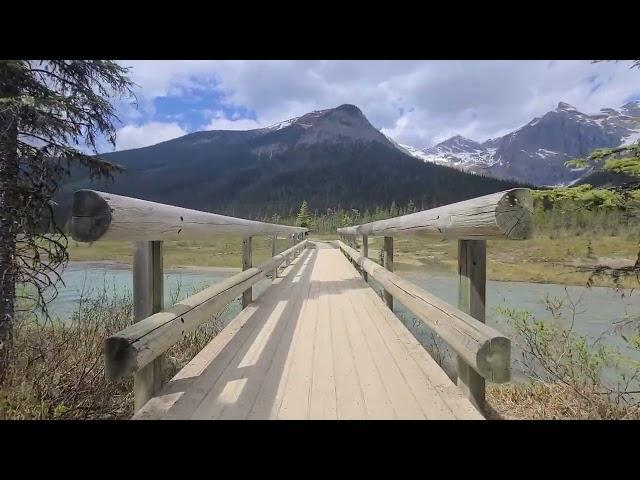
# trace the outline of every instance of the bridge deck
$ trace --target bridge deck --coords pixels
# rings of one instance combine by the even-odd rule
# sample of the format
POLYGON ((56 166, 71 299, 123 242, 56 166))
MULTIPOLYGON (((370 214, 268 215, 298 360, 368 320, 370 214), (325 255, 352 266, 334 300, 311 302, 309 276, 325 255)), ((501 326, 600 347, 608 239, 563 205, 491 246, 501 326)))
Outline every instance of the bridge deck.
POLYGON ((262 296, 242 312, 154 397, 135 415, 134 419, 469 419, 483 418, 405 327, 337 249, 318 242, 297 258, 262 296))

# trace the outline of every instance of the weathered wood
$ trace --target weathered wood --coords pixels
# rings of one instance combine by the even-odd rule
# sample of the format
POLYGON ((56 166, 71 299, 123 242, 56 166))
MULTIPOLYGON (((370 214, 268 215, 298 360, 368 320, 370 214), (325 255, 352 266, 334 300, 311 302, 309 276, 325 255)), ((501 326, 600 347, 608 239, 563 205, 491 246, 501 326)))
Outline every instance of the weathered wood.
POLYGON ((306 230, 305 228, 265 223, 204 212, 91 190, 77 190, 74 195, 71 224, 71 235, 76 241, 89 242, 100 240, 113 240, 134 241, 204 239, 209 238, 213 235, 235 235, 245 237, 249 236, 298 233, 306 230))
MULTIPOLYGON (((243 238, 242 247, 243 256, 242 257, 242 271, 246 271, 252 267, 252 237, 243 238)), ((252 289, 251 285, 248 289, 243 292, 242 297, 242 309, 246 308, 252 301, 252 289)))
POLYGON ((482 323, 464 312, 380 266, 371 260, 365 258, 352 248, 342 242, 338 242, 340 249, 366 271, 401 303, 443 339, 469 365, 484 378, 496 383, 508 382, 510 378, 510 340, 494 329, 482 323))
MULTIPOLYGON (((459 298, 458 305, 461 310, 470 315, 480 322, 485 323, 486 273, 486 240, 458 240, 458 247, 459 298)), ((480 411, 484 411, 485 403, 485 379, 472 369, 463 357, 458 356, 457 362, 458 368, 458 386, 480 411)))
POLYGON ((290 250, 287 250, 259 265, 230 277, 182 301, 163 312, 156 313, 107 338, 105 345, 105 372, 108 379, 118 380, 134 373, 147 365, 199 325, 211 319, 250 286, 263 279, 267 273, 282 264, 290 250))
POLYGON ((221 332, 136 415, 134 419, 356 419, 482 419, 481 415, 411 334, 407 328, 364 282, 340 251, 321 242, 316 242, 316 248, 294 265, 293 274, 278 279, 256 302, 242 312, 221 332))
POLYGON ((391 236, 411 234, 417 234, 442 238, 471 239, 505 238, 519 240, 530 238, 533 231, 533 202, 529 189, 518 188, 411 214, 361 225, 337 229, 339 233, 350 235, 376 235, 391 236))
MULTIPOLYGON (((392 273, 394 271, 393 264, 394 247, 393 244, 393 237, 384 237, 383 252, 384 250, 384 268, 392 273)), ((384 295, 385 304, 393 311, 393 298, 392 294, 385 290, 384 295)))
MULTIPOLYGON (((158 241, 151 242, 135 242, 134 247, 133 270, 134 320, 137 322, 163 309, 163 265, 162 242, 158 241)), ((162 375, 164 356, 160 355, 153 361, 137 372, 134 377, 134 410, 139 410, 153 395, 159 391, 162 385, 162 375)))
MULTIPOLYGON (((274 235, 272 239, 272 257, 275 257, 277 249, 277 235, 274 235)), ((272 280, 276 279, 278 275, 278 271, 277 267, 273 270, 272 275, 272 280)))
MULTIPOLYGON (((361 254, 363 257, 368 258, 368 236, 366 235, 362 235, 362 239, 361 254)), ((363 279, 364 279, 366 283, 368 279, 367 275, 367 272, 363 270, 362 273, 363 279)))

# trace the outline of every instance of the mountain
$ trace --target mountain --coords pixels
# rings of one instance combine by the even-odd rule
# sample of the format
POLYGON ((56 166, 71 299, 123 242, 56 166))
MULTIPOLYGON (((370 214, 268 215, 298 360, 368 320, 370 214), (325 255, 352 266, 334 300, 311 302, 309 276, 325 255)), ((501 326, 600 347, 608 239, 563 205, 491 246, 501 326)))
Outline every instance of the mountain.
POLYGON ((640 140, 640 101, 627 103, 618 109, 604 108, 596 115, 586 115, 567 103, 560 102, 556 109, 534 119, 522 127, 504 136, 479 143, 457 135, 428 149, 418 149, 402 144, 401 149, 424 161, 448 166, 470 172, 483 173, 497 178, 517 180, 538 185, 565 185, 577 182, 594 172, 591 167, 584 169, 568 169, 563 165, 567 160, 585 156, 597 148, 614 147, 640 140))
POLYGON ((89 188, 191 208, 253 218, 292 214, 306 198, 312 210, 322 212, 329 208, 355 208, 362 211, 395 202, 401 206, 413 201, 416 206, 425 208, 458 201, 514 187, 518 182, 487 178, 420 161, 403 151, 369 123, 361 111, 353 105, 342 105, 336 108, 312 112, 266 128, 243 131, 202 131, 147 147, 104 154, 103 158, 126 167, 126 173, 116 175, 114 183, 92 181, 80 171, 74 171, 58 201, 60 205, 58 218, 68 215, 72 191, 81 188, 89 188))

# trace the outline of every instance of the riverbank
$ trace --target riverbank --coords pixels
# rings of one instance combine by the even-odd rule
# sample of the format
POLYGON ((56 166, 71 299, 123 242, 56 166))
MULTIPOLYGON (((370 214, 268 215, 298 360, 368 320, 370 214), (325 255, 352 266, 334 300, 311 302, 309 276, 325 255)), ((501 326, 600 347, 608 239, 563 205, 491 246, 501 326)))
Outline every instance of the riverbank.
MULTIPOLYGON (((590 274, 579 270, 582 268, 603 265, 615 267, 634 264, 638 250, 637 239, 625 236, 558 236, 538 235, 532 239, 524 241, 491 240, 487 242, 487 275, 489 280, 576 285, 585 285, 590 274)), ((177 268, 183 269, 240 268, 242 255, 240 239, 235 237, 218 237, 205 242, 187 241, 164 242, 164 269, 177 268)), ((394 239, 394 265, 397 270, 427 269, 437 271, 457 272, 457 242, 452 240, 441 241, 423 237, 404 237, 394 239)), ((69 248, 70 261, 103 262, 132 265, 132 245, 128 242, 97 242, 93 244, 86 244, 70 241, 69 248)), ((259 263, 271 257, 271 239, 257 236, 253 241, 253 262, 259 263)), ((369 257, 378 259, 383 241, 381 237, 371 237, 369 241, 369 257)), ((612 287, 614 282, 606 278, 595 278, 593 285, 612 287)), ((327 241, 338 239, 335 235, 322 235, 312 234, 309 239, 327 241)), ((637 288, 637 280, 627 279, 620 284, 626 288, 637 288)), ((287 239, 278 239, 277 250, 282 251, 288 247, 287 239)))
MULTIPOLYGON (((595 236, 553 237, 538 235, 532 239, 523 241, 491 240, 487 241, 487 276, 489 280, 540 283, 549 283, 580 286, 586 284, 590 274, 579 270, 597 265, 607 265, 611 267, 617 267, 634 264, 638 253, 638 239, 624 236, 595 236)), ((443 272, 457 273, 457 240, 440 240, 415 236, 394 238, 394 268, 399 271, 406 270, 426 269, 436 272, 443 272)), ((375 259, 379 257, 383 242, 382 238, 369 238, 369 257, 375 259)), ((593 286, 614 287, 614 282, 607 278, 593 278, 593 286)), ((622 279, 621 286, 625 288, 638 288, 637 279, 622 279)))

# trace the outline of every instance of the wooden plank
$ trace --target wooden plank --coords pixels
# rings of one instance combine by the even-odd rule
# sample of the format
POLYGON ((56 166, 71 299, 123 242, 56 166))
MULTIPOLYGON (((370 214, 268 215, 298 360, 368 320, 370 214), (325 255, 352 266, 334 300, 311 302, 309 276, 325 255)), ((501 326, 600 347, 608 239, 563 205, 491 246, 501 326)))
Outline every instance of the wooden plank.
MULTIPOLYGON (((363 329, 368 327, 362 324, 362 316, 367 314, 359 304, 357 309, 353 304, 354 289, 361 288, 368 288, 363 286, 360 278, 349 275, 343 275, 335 282, 329 282, 329 289, 335 298, 331 301, 337 306, 335 314, 339 315, 339 321, 345 325, 348 340, 353 356, 358 379, 362 392, 366 414, 368 419, 393 419, 398 418, 391 399, 394 395, 402 392, 394 392, 390 394, 387 390, 381 373, 375 359, 381 352, 372 351, 363 329), (335 284, 338 282, 345 286, 342 290, 335 284)), ((333 267, 338 274, 345 272, 343 265, 335 265, 339 262, 334 260, 333 267)))
POLYGON ((153 240, 176 240, 205 239, 215 235, 232 235, 245 237, 258 235, 289 234, 308 231, 306 228, 266 223, 215 214, 91 190, 79 190, 74 193, 71 224, 71 235, 76 241, 89 242, 100 240, 124 240, 128 241, 153 240))
MULTIPOLYGON (((485 323, 486 273, 486 241, 482 240, 458 240, 459 308, 481 322, 485 323)), ((480 411, 484 411, 485 405, 485 379, 474 370, 462 357, 458 356, 457 362, 458 368, 458 385, 480 411)))
MULTIPOLYGON (((369 315, 371 329, 377 329, 381 337, 396 361, 421 407, 427 419, 483 419, 480 414, 431 357, 399 319, 383 304, 377 294, 371 288, 364 288, 354 291, 357 297, 352 300, 363 306, 369 315)), ((355 268, 344 261, 344 267, 355 273, 355 268)))
POLYGON ((304 301, 307 297, 310 284, 308 280, 309 273, 307 269, 308 265, 302 258, 300 263, 294 264, 294 269, 289 274, 277 297, 276 310, 280 308, 275 319, 277 324, 271 329, 268 321, 254 342, 244 356, 238 367, 248 372, 242 376, 247 380, 236 402, 226 404, 219 414, 208 415, 208 418, 233 419, 243 419, 248 417, 256 402, 258 395, 263 389, 265 381, 269 381, 269 371, 282 371, 284 362, 277 362, 276 354, 280 346, 288 344, 290 340, 291 325, 304 315, 305 306, 304 301))
MULTIPOLYGON (((284 340, 280 341, 274 354, 269 368, 248 416, 249 419, 272 419, 277 418, 283 399, 292 362, 292 348, 297 343, 301 329, 301 323, 298 315, 294 315, 292 311, 288 318, 287 327, 283 335, 284 340)), ((315 267, 315 251, 309 251, 309 255, 305 255, 302 266, 305 270, 305 278, 313 278, 315 267)), ((308 297, 308 293, 311 286, 311 281, 302 281, 300 286, 306 289, 306 293, 301 294, 301 299, 308 297)), ((287 284, 281 288, 288 288, 287 284)))
MULTIPOLYGON (((330 293, 328 282, 332 280, 327 272, 323 279, 321 294, 328 297, 329 305, 329 313, 333 356, 334 374, 336 393, 337 419, 366 419, 366 409, 351 347, 348 340, 346 327, 340 313, 341 306, 336 304, 335 296, 330 293)), ((329 251, 323 250, 324 258, 330 257, 329 251)))
POLYGON ((312 281, 306 280, 306 287, 303 295, 296 299, 298 307, 294 308, 294 314, 297 318, 299 328, 295 343, 291 344, 289 355, 291 356, 290 366, 282 394, 282 398, 277 415, 277 419, 308 419, 310 406, 310 396, 313 372, 313 364, 317 314, 317 298, 309 298, 309 293, 312 281), (305 305, 301 309, 299 305, 305 305))
MULTIPOLYGON (((317 317, 316 324, 313 372, 309 414, 309 419, 337 419, 337 405, 333 358, 332 334, 331 329, 329 298, 327 295, 321 295, 320 283, 316 280, 310 293, 310 301, 315 301, 318 305, 316 313, 317 317)), ((326 262, 318 262, 316 269, 320 271, 330 267, 326 262)))
MULTIPOLYGON (((138 242, 134 244, 133 274, 134 320, 137 322, 163 309, 163 263, 162 242, 138 242)), ((157 356, 153 361, 137 372, 134 377, 134 411, 139 410, 162 387, 163 356, 157 356)))
MULTIPOLYGON (((384 239, 383 249, 384 253, 384 268, 392 273, 394 271, 393 262, 394 252, 393 237, 385 236, 384 239)), ((385 303, 392 312, 393 310, 393 295, 384 289, 384 297, 385 303)))
MULTIPOLYGON (((364 258, 368 258, 368 236, 366 235, 362 235, 362 239, 361 254, 364 258)), ((368 281, 367 272, 363 270, 362 272, 362 276, 366 283, 367 279, 368 281)))
POLYGON ((358 252, 339 241, 340 248, 362 268, 363 268, 401 303, 435 332, 476 371, 484 377, 496 383, 507 382, 510 378, 510 340, 492 328, 480 322, 464 312, 402 278, 388 271, 371 260, 363 258, 358 252))
POLYGON ((517 240, 531 238, 533 231, 533 200, 529 189, 518 188, 411 214, 351 227, 339 228, 338 233, 349 235, 376 235, 391 236, 411 234, 418 234, 440 238, 471 239, 506 238, 517 240))
MULTIPOLYGON (((234 396, 242 394, 242 389, 248 386, 249 382, 238 382, 245 374, 240 371, 238 367, 255 342, 259 339, 264 332, 264 326, 278 301, 290 290, 290 286, 287 282, 288 275, 295 271, 290 269, 282 273, 286 276, 279 279, 255 302, 239 314, 229 326, 223 330, 222 334, 239 319, 246 324, 239 327, 234 326, 235 332, 225 347, 217 350, 205 360, 208 364, 206 373, 191 386, 184 396, 164 418, 170 419, 211 418, 221 414, 225 408, 225 402, 233 400, 234 396)), ((228 415, 239 415, 238 411, 231 410, 228 415)), ((211 341, 216 342, 220 334, 211 341)))
MULTIPOLYGON (((252 237, 244 237, 242 243, 242 271, 246 271, 252 267, 252 237)), ((252 287, 250 286, 242 293, 242 309, 246 308, 252 301, 252 287)))
MULTIPOLYGON (((425 419, 425 416, 404 375, 385 342, 371 322, 371 313, 362 300, 361 295, 370 289, 357 276, 353 275, 354 269, 346 270, 347 265, 342 261, 340 267, 351 278, 348 295, 346 299, 350 308, 350 313, 347 317, 357 323, 363 339, 371 355, 370 360, 377 371, 382 385, 382 390, 376 395, 368 395, 365 390, 365 402, 374 402, 385 409, 370 417, 376 419, 392 418, 405 419, 425 419), (389 405, 382 405, 388 402, 389 405)), ((378 312, 372 313, 379 316, 378 312)))
POLYGON ((257 334, 238 351, 232 362, 228 364, 224 372, 212 387, 200 406, 194 413, 192 419, 242 419, 247 417, 262 386, 276 350, 281 341, 291 315, 291 302, 295 302, 299 297, 300 288, 291 283, 291 273, 282 286, 286 287, 279 292, 266 298, 267 302, 261 302, 260 310, 265 319, 260 325, 257 334))
MULTIPOLYGON (((439 419, 450 418, 451 413, 458 419, 483 419, 478 411, 462 393, 402 322, 390 311, 380 306, 377 296, 374 292, 366 292, 369 299, 365 301, 365 306, 370 309, 375 308, 381 313, 380 317, 371 316, 374 320, 380 318, 381 321, 377 323, 379 330, 390 329, 384 338, 393 338, 402 344, 415 363, 422 372, 426 381, 413 383, 410 385, 426 388, 429 392, 428 398, 432 400, 420 402, 427 419, 439 419), (447 405, 443 410, 441 401, 447 405)), ((411 372, 412 367, 405 370, 411 372)), ((416 396, 421 397, 419 392, 416 396)))
MULTIPOLYGON (((277 250, 277 235, 274 235, 272 239, 272 257, 275 257, 277 250)), ((278 275, 278 269, 277 267, 273 269, 272 276, 272 280, 276 279, 278 275)))

